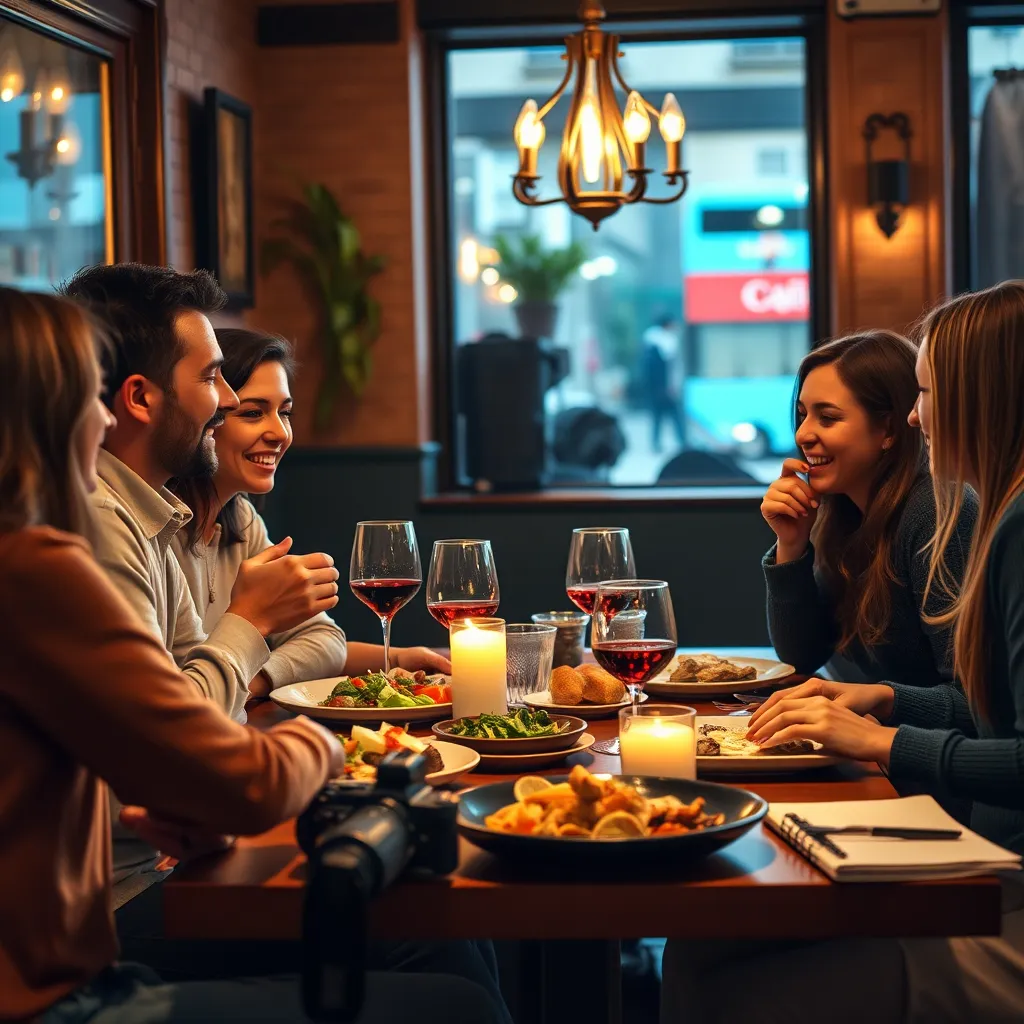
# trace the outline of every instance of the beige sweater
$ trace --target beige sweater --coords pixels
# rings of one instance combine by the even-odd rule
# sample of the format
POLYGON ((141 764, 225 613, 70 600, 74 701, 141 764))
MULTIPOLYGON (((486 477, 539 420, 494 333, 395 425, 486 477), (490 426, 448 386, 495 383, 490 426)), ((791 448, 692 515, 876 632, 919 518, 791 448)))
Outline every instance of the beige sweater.
MULTIPOLYGON (((175 533, 170 545, 179 564, 206 632, 212 635, 221 626, 230 603, 232 589, 242 562, 259 554, 271 545, 264 521, 249 501, 239 497, 244 534, 240 543, 221 546, 221 525, 216 526, 211 542, 199 541, 194 551, 189 549, 184 529, 175 533)), ((320 613, 290 630, 269 636, 266 641, 272 653, 262 669, 275 688, 289 684, 338 675, 343 671, 347 653, 345 634, 326 613, 320 613)))
POLYGON ((144 628, 78 538, 45 527, 0 534, 0 620, 4 626, 4 668, 0 675, 0 880, 0 1021, 32 1018, 98 974, 118 953, 111 909, 111 853, 107 782, 124 798, 169 819, 235 834, 256 834, 301 811, 325 780, 338 742, 325 730, 301 717, 262 734, 234 722, 181 675, 152 631, 144 628))

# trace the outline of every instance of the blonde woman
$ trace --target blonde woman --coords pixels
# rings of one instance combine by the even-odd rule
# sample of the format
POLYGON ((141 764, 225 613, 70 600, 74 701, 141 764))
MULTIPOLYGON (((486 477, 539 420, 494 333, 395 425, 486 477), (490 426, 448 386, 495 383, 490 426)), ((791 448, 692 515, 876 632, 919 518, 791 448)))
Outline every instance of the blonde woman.
MULTIPOLYGON (((332 733, 301 717, 260 734, 233 722, 187 680, 90 555, 88 492, 97 487, 96 453, 113 418, 100 400, 101 382, 94 331, 82 310, 67 300, 0 287, 0 620, 4 625, 4 668, 0 676, 0 878, 0 1018, 51 1024, 220 1021, 304 1021, 298 981, 281 978, 166 985, 147 967, 120 962, 110 906, 112 876, 108 784, 133 805, 122 813, 148 839, 183 846, 185 839, 259 833, 300 811, 328 777, 341 771, 345 755, 332 733)), ((498 1012, 482 989, 460 979, 371 975, 365 1022, 393 1020, 415 1005, 419 1019, 497 1022, 498 1012)))
MULTIPOLYGON (((930 549, 930 587, 953 598, 935 624, 952 623, 957 686, 850 685, 817 680, 775 695, 752 717, 748 736, 767 746, 800 736, 821 741, 830 752, 883 765, 893 782, 972 801, 971 827, 987 839, 1024 854, 1024 403, 1024 282, 1007 282, 985 291, 958 296, 925 318, 917 367, 919 395, 911 420, 929 445, 939 521, 930 549), (949 579, 943 563, 966 484, 976 492, 979 505, 977 528, 961 586, 949 579)), ((829 1004, 829 1021, 996 1022, 1020 1021, 1024 1015, 1024 882, 1014 873, 1003 880, 1003 932, 996 938, 826 944, 729 963, 762 1008, 771 1006, 767 990, 843 993, 829 1004)), ((697 982, 677 945, 666 958, 666 1016, 671 1019, 739 1019, 740 994, 730 996, 722 1016, 684 1018, 679 1003, 697 982)), ((704 977, 700 983, 714 992, 714 978, 704 977)), ((780 998, 779 1013, 790 1005, 780 998)))

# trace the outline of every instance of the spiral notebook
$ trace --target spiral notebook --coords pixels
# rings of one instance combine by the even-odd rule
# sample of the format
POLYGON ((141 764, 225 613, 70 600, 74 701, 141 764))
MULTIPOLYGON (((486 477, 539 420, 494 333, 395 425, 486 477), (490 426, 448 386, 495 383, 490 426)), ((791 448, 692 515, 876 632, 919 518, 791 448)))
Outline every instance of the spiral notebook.
POLYGON ((968 877, 1021 868, 1021 857, 992 843, 961 825, 946 813, 932 797, 924 795, 897 799, 822 803, 771 803, 766 820, 768 825, 835 881, 871 882, 968 877), (815 826, 863 826, 961 830, 961 838, 948 840, 896 839, 871 836, 829 835, 826 842, 803 831, 788 815, 793 815, 815 826))

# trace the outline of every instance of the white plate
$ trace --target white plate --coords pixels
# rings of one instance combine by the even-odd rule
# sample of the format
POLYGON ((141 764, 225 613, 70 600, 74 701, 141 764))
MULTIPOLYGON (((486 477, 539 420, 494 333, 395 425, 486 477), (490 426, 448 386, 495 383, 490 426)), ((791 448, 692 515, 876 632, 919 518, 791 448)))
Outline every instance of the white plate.
MULTIPOLYGON (((837 757, 821 754, 787 755, 762 754, 751 756, 696 756, 698 775, 784 773, 824 768, 838 763, 837 757)), ((709 716, 697 715, 696 720, 697 730, 703 724, 721 725, 731 729, 745 730, 745 719, 740 716, 709 716)), ((819 750, 821 745, 814 744, 819 750)))
MULTIPOLYGON (((435 786, 453 782, 463 774, 475 768, 480 763, 480 755, 467 747, 443 741, 431 740, 429 744, 436 749, 443 762, 442 770, 426 775, 426 781, 435 786)), ((347 782, 354 786, 364 786, 373 784, 364 780, 357 781, 341 777, 335 781, 347 782)), ((428 742, 425 737, 423 742, 428 742)))
POLYGON ((670 677, 679 661, 679 655, 675 656, 668 667, 646 683, 645 688, 649 693, 666 696, 705 696, 730 694, 780 683, 796 672, 794 667, 774 660, 747 657, 724 652, 714 652, 720 657, 742 667, 752 666, 757 670, 757 676, 753 679, 738 681, 712 682, 669 682, 670 677))
POLYGON ((530 768, 537 768, 559 763, 572 755, 587 751, 595 742, 595 737, 589 733, 583 732, 573 747, 563 750, 529 754, 510 754, 480 755, 480 771, 494 773, 519 773, 530 768))
MULTIPOLYGON (((566 705, 556 704, 552 702, 549 689, 526 694, 523 699, 524 703, 530 707, 542 709, 552 713, 576 715, 588 719, 607 717, 617 714, 621 709, 630 705, 630 699, 628 695, 621 702, 614 704, 594 704, 583 702, 577 705, 566 705)), ((647 693, 641 693, 639 699, 641 703, 648 699, 647 693)))
POLYGON ((452 717, 452 703, 392 708, 352 708, 320 706, 320 702, 327 699, 342 677, 334 677, 284 686, 272 691, 270 696, 278 705, 292 712, 329 721, 350 722, 360 723, 389 721, 399 725, 405 722, 438 720, 452 717))

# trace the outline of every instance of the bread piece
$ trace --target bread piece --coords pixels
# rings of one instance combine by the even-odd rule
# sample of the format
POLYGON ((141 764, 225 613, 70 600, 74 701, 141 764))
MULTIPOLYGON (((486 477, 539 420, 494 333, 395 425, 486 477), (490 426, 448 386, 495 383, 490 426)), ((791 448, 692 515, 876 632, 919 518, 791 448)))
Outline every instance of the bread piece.
POLYGON ((583 701, 595 704, 616 704, 622 701, 626 692, 625 685, 600 666, 592 664, 585 664, 577 667, 576 671, 584 680, 582 696, 583 701))
POLYGON ((549 686, 552 702, 558 705, 577 705, 583 700, 584 679, 577 671, 570 666, 560 666, 552 671, 549 686))

